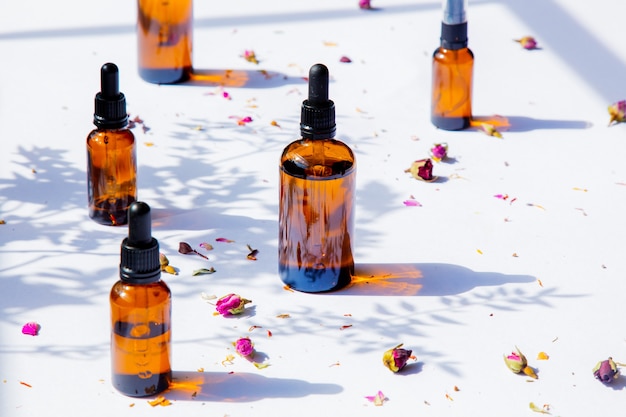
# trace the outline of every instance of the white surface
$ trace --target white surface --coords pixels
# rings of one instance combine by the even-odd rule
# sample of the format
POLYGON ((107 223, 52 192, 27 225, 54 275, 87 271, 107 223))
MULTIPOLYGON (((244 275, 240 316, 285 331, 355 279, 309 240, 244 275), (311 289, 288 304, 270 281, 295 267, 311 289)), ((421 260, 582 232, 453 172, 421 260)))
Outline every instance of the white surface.
POLYGON ((233 100, 225 101, 216 85, 153 86, 137 76, 133 2, 110 1, 106 8, 86 2, 32 0, 0 3, 0 218, 7 222, 0 227, 0 416, 169 415, 214 416, 317 415, 523 416, 532 414, 528 403, 550 404, 553 416, 614 415, 626 406, 624 375, 610 388, 593 379, 591 368, 609 356, 626 363, 626 346, 623 328, 626 261, 623 255, 626 196, 626 124, 608 127, 607 105, 626 97, 626 50, 623 46, 625 5, 614 1, 469 1, 469 44, 475 55, 474 110, 476 116, 504 115, 513 123, 501 140, 476 132, 440 132, 429 123, 430 56, 438 44, 441 12, 439 1, 374 1, 377 11, 360 11, 356 0, 195 2, 194 64, 197 69, 246 71, 250 80, 244 87, 224 87, 233 100), (140 198, 153 206, 155 236, 180 275, 163 275, 173 292, 173 367, 178 378, 198 385, 166 393, 173 406, 152 408, 143 399, 124 398, 109 385, 108 291, 117 278, 119 245, 127 229, 98 226, 86 216, 85 137, 92 128, 93 98, 99 87, 99 67, 108 60, 118 64, 130 114, 143 118, 150 131, 137 130, 140 198), (285 291, 276 273, 277 163, 282 148, 298 137, 299 107, 306 94, 307 69, 316 62, 328 64, 333 80, 330 91, 337 108, 338 138, 352 146, 358 158, 356 263, 361 277, 379 276, 332 295, 310 295, 285 291), (439 183, 417 182, 404 173, 414 159, 424 158, 434 142, 447 142, 454 162, 435 165, 439 183), (248 315, 230 320, 213 315, 214 308, 200 298, 202 292, 219 296, 233 291, 254 301, 248 315), (249 335, 272 366, 260 370, 238 357, 231 366, 221 365, 238 337, 249 335), (418 357, 402 374, 393 374, 380 363, 383 352, 401 342, 418 357), (540 376, 534 383, 507 370, 501 357, 518 345, 540 376), (214 243, 210 262, 176 253, 179 241, 214 243), (534 35, 542 50, 525 51, 511 39, 534 35), (43 328, 37 338, 20 334, 26 321, 38 321, 43 328), (366 401, 380 389, 389 399, 380 408, 366 401), (209 264, 218 270, 214 275, 193 277, 192 270, 209 264), (261 62, 257 67, 240 57, 247 48, 255 51, 261 62), (248 261, 246 243, 260 250, 257 262, 248 261), (253 123, 239 127, 230 116, 252 116, 253 123), (405 207, 402 202, 413 195, 423 207, 405 207), (266 81, 257 69, 279 74, 266 81), (231 245, 214 242, 219 236, 235 240, 231 245), (551 355, 548 361, 535 360, 541 350, 551 355), (338 62, 342 55, 352 58, 351 65, 338 62), (509 194, 506 202, 493 195, 509 194))

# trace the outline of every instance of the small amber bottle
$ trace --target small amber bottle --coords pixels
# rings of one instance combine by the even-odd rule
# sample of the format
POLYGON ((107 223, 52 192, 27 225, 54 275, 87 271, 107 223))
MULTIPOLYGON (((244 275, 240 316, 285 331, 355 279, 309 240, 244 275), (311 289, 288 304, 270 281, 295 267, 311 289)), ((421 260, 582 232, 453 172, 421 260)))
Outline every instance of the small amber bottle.
POLYGON ((470 126, 472 114, 472 88, 474 57, 472 52, 468 47, 466 11, 467 0, 444 0, 444 17, 442 22, 441 39, 441 46, 435 50, 433 57, 432 77, 431 121, 436 127, 447 130, 457 130, 464 129, 470 126))
POLYGON ((113 286, 110 295, 111 321, 111 348, 112 384, 117 390, 126 395, 136 397, 154 395, 168 388, 171 380, 171 294, 167 285, 160 279, 159 244, 151 235, 151 224, 150 207, 144 202, 134 202, 129 209, 129 231, 121 246, 121 259, 119 271, 120 280, 113 286))
POLYGON ((314 293, 336 290, 349 284, 354 273, 353 249, 356 160, 352 151, 346 144, 334 139, 336 130, 334 102, 328 99, 329 71, 323 64, 316 64, 310 68, 308 100, 303 101, 301 112, 301 139, 293 142, 284 149, 280 159, 279 210, 279 274, 284 283, 295 290, 314 293))
POLYGON ((141 78, 150 83, 167 84, 182 82, 189 79, 192 71, 193 15, 193 0, 137 0, 137 9, 138 67, 141 78))
POLYGON ((126 103, 124 94, 119 91, 119 72, 116 64, 108 63, 101 67, 101 91, 95 97, 95 105, 94 122, 96 129, 90 132, 86 140, 87 154, 88 205, 90 218, 103 225, 122 225, 127 223, 127 211, 130 204, 137 199, 136 176, 137 172, 136 161, 136 147, 134 135, 128 128, 128 116, 126 112, 126 103))

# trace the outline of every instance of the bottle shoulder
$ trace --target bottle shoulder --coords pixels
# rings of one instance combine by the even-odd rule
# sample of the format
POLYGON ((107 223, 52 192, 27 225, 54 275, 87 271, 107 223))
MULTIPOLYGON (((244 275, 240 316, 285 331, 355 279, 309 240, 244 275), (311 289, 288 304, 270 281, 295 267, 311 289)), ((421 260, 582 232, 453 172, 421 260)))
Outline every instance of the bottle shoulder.
POLYGON ((146 284, 134 284, 119 280, 113 286, 110 292, 110 296, 111 302, 118 304, 130 305, 139 304, 159 304, 168 302, 171 298, 171 292, 167 284, 162 280, 146 284))
POLYGON ((95 129, 90 132, 87 137, 87 142, 91 145, 97 146, 98 145, 113 145, 117 147, 125 147, 135 145, 135 138, 133 132, 127 128, 121 129, 95 129))
POLYGON ((474 55, 470 48, 463 48, 456 50, 440 47, 435 50, 433 54, 434 61, 447 62, 465 63, 474 61, 474 55))
POLYGON ((281 157, 281 161, 297 159, 314 160, 330 158, 333 160, 345 160, 354 163, 356 160, 354 153, 348 145, 336 139, 309 139, 301 138, 291 143, 284 148, 281 157))

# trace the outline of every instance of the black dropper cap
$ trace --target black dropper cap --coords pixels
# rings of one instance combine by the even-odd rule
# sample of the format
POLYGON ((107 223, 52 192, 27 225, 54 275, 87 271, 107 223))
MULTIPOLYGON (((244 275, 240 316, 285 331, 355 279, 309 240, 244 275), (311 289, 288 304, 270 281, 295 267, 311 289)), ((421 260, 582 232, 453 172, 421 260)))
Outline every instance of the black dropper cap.
POLYGON ((161 273, 159 258, 159 246, 158 241, 151 236, 151 221, 150 208, 145 202, 133 202, 128 209, 128 237, 123 240, 121 247, 120 278, 126 282, 138 284, 146 284, 159 281, 161 273))
POLYGON ((309 82, 308 99, 302 102, 300 130, 303 138, 312 139, 319 139, 334 138, 336 130, 334 101, 328 99, 329 79, 329 72, 327 67, 322 64, 315 64, 310 68, 309 75, 309 82))
POLYGON ((101 91, 95 95, 95 104, 94 123, 98 128, 107 129, 117 129, 125 127, 128 122, 128 116, 126 112, 126 102, 124 94, 119 91, 119 71, 117 66, 112 63, 106 63, 101 68, 101 91))

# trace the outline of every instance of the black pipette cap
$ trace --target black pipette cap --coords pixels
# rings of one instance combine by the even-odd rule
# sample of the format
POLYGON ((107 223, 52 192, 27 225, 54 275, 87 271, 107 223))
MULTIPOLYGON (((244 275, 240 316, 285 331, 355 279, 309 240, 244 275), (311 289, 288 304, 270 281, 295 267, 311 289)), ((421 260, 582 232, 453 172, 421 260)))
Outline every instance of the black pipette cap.
POLYGON ((126 112, 126 102, 124 94, 119 91, 119 71, 117 66, 112 63, 106 63, 101 68, 101 91, 95 95, 95 102, 94 123, 98 128, 107 129, 117 129, 125 127, 128 122, 128 116, 126 112))
POLYGON ((335 115, 335 106, 333 101, 328 99, 329 81, 329 72, 327 67, 322 64, 315 64, 310 68, 309 75, 309 80, 308 99, 302 102, 300 130, 303 138, 312 139, 320 139, 333 138, 336 132, 335 115))
POLYGON ((151 236, 151 221, 150 208, 145 202, 133 202, 128 209, 128 237, 123 240, 121 247, 120 278, 126 282, 138 284, 145 284, 155 282, 160 279, 161 272, 159 258, 159 245, 157 240, 151 236))

